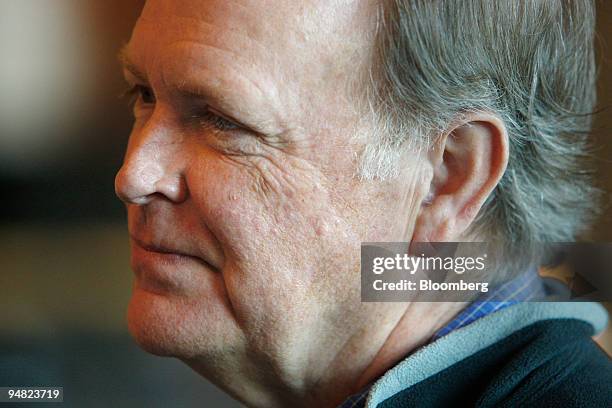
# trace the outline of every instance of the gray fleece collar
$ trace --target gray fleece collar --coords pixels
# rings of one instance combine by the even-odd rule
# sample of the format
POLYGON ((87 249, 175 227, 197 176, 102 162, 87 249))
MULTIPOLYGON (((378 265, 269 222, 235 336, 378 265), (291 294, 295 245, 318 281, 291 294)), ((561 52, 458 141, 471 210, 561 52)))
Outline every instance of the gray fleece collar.
POLYGON ((608 318, 605 310, 599 303, 581 302, 528 302, 511 306, 484 317, 467 326, 456 330, 417 351, 388 371, 372 386, 367 398, 366 407, 373 408, 390 397, 404 390, 491 345, 519 330, 540 321, 555 319, 572 319, 581 320, 591 325, 595 334, 599 333, 606 327, 608 318))

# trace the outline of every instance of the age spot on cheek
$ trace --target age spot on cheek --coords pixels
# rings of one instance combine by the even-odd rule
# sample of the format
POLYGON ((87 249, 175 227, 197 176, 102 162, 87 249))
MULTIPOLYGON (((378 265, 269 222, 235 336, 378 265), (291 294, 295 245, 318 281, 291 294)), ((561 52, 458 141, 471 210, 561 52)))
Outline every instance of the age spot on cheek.
POLYGON ((323 218, 311 217, 311 223, 314 227, 314 231, 317 237, 323 237, 328 236, 334 233, 338 228, 341 222, 341 220, 335 216, 330 218, 325 217, 323 218))

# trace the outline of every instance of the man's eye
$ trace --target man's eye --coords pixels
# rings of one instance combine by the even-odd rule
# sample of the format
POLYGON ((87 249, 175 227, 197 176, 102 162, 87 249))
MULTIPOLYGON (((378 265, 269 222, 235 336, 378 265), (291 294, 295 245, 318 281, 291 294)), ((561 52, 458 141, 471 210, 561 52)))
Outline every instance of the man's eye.
POLYGON ((242 127, 231 121, 212 112, 208 111, 203 115, 195 117, 200 125, 213 128, 220 131, 228 131, 241 129, 242 127))
POLYGON ((154 104, 156 100, 155 96, 152 89, 148 87, 142 86, 138 86, 139 96, 142 102, 146 104, 154 104))
POLYGON ((155 94, 151 88, 143 85, 133 85, 126 91, 124 96, 130 99, 129 100, 130 105, 133 105, 137 103, 150 104, 155 104, 156 100, 155 94))

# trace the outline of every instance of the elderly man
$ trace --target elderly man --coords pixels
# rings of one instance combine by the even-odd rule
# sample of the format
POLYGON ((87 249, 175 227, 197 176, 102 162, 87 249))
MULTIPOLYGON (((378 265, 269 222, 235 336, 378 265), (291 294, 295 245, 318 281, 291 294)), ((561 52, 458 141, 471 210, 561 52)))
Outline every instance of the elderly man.
POLYGON ((116 178, 116 193, 127 205, 135 280, 128 315, 129 329, 138 343, 153 354, 177 357, 247 406, 264 407, 405 406, 495 405, 611 406, 611 363, 589 338, 605 325, 606 315, 597 304, 520 303, 489 308, 450 302, 362 302, 360 296, 360 245, 364 242, 491 241, 520 256, 506 264, 524 270, 538 261, 537 241, 571 240, 589 218, 592 190, 578 159, 583 155, 594 101, 593 12, 591 1, 459 1, 403 0, 307 1, 149 0, 122 55, 125 74, 135 96, 135 121, 124 164, 116 178))

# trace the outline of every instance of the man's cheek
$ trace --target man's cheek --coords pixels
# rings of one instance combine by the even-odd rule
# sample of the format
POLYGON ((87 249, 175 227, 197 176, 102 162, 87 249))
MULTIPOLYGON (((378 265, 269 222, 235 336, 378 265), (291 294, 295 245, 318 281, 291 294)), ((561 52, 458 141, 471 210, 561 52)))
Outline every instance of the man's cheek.
POLYGON ((257 221, 254 226, 259 229, 261 233, 272 234, 276 232, 290 232, 282 229, 290 228, 292 233, 305 229, 312 229, 317 218, 324 214, 319 214, 319 207, 324 206, 327 213, 330 209, 327 205, 328 193, 324 187, 322 178, 317 169, 296 159, 289 160, 282 158, 270 156, 251 157, 235 174, 231 184, 235 189, 225 192, 229 199, 228 204, 232 209, 238 210, 237 217, 243 217, 248 214, 250 218, 257 221))

